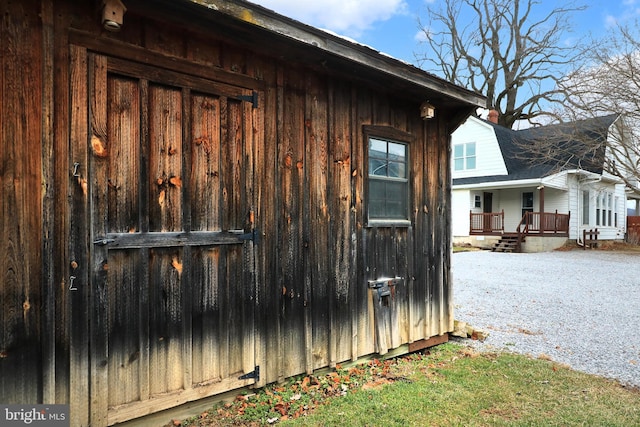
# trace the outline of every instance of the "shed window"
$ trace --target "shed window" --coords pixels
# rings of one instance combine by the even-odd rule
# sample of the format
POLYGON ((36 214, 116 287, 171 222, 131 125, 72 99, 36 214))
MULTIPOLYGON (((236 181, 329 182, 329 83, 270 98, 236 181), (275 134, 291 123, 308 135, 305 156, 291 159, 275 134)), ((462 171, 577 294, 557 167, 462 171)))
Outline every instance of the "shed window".
POLYGON ((409 221, 409 215, 408 144, 374 137, 369 137, 368 186, 368 217, 370 221, 409 221))

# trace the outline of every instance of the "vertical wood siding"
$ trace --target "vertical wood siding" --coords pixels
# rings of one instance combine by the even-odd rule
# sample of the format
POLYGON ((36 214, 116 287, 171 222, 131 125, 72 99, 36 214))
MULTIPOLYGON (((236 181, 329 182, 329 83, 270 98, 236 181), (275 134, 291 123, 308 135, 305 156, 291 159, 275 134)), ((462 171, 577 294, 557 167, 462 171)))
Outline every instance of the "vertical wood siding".
POLYGON ((254 382, 238 378, 260 364, 260 385, 443 334, 452 328, 453 317, 449 271, 450 256, 448 119, 460 112, 440 110, 436 120, 421 121, 417 104, 338 75, 282 61, 229 43, 197 26, 188 29, 129 11, 124 31, 104 38, 92 20, 70 16, 91 16, 91 7, 61 0, 44 0, 32 3, 8 3, 0 25, 2 182, 3 271, 0 354, 0 402, 71 402, 73 425, 106 425, 254 382), (409 138, 411 220, 409 226, 373 227, 367 225, 367 126, 399 133, 409 138), (382 277, 403 277, 388 305, 382 305, 366 282, 382 277), (218 245, 216 236, 232 231, 258 232, 261 241, 218 245), (40 187, 43 177, 53 177, 56 199, 43 204, 40 187), (33 9, 48 11, 49 33, 46 40, 33 9), (43 130, 43 106, 50 102, 56 119, 43 130), (45 43, 56 48, 51 55, 21 47, 45 43), (48 170, 41 150, 55 151, 54 170, 48 170), (39 316, 43 288, 48 292, 46 321, 39 316), (49 246, 42 244, 43 227, 56 232, 49 246), (58 72, 53 76, 42 76, 43 60, 58 72), (258 107, 238 98, 257 92, 258 107), (56 333, 47 346, 43 333, 56 333), (56 354, 44 365, 44 352, 56 354), (128 244, 116 247, 107 238, 128 244), (78 290, 69 290, 71 275, 78 290), (42 271, 52 272, 54 277, 42 278, 42 271))
POLYGON ((0 277, 0 321, 2 328, 0 335, 0 402, 7 403, 40 400, 42 395, 42 336, 41 323, 43 290, 42 226, 43 187, 42 176, 42 84, 43 58, 41 50, 43 33, 39 16, 40 6, 36 1, 15 2, 2 2, 0 9, 0 229, 2 237, 0 244, 0 258, 2 262, 2 273, 0 277), (24 48, 32 46, 36 49, 24 48))

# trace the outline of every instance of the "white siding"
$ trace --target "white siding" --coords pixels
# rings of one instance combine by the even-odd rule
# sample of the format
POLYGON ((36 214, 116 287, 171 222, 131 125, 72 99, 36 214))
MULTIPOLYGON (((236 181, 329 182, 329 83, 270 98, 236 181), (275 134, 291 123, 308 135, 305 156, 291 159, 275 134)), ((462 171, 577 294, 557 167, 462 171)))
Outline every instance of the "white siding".
POLYGON ((476 142, 476 169, 472 170, 458 171, 454 171, 453 162, 451 166, 453 179, 482 176, 503 175, 507 175, 507 171, 493 128, 489 125, 476 117, 469 117, 466 122, 457 129, 452 135, 452 147, 458 144, 462 144, 476 142))
POLYGON ((515 189, 508 189, 500 190, 500 201, 498 210, 504 210, 505 215, 504 224, 505 232, 515 232, 522 218, 522 193, 533 191, 534 193, 534 210, 537 210, 539 198, 536 193, 535 188, 531 189, 527 188, 517 188, 515 189))
MULTIPOLYGON (((548 187, 545 188, 544 197, 545 200, 544 207, 545 212, 549 212, 553 213, 557 211, 559 213, 565 214, 569 213, 569 193, 566 191, 559 190, 548 187)), ((534 202, 537 196, 538 198, 538 207, 539 205, 539 194, 538 190, 535 190, 534 195, 534 202)))
POLYGON ((551 187, 559 189, 568 189, 568 172, 561 172, 549 176, 542 179, 542 184, 547 187, 551 187))
POLYGON ((452 190, 452 232, 454 237, 464 237, 469 236, 470 220, 469 215, 472 197, 468 190, 452 190))
POLYGON ((601 182, 595 182, 579 185, 575 180, 575 186, 572 192, 571 207, 576 210, 572 212, 572 218, 575 212, 575 221, 573 217, 570 226, 570 239, 582 239, 582 229, 590 229, 597 228, 600 232, 598 238, 601 240, 623 240, 626 230, 626 198, 624 190, 625 185, 601 182), (600 222, 597 218, 598 206, 598 198, 604 194, 609 195, 610 193, 613 202, 611 208, 612 212, 611 225, 609 225, 608 216, 607 214, 605 224, 602 220, 602 206, 600 206, 600 222), (583 191, 589 191, 589 224, 583 224, 582 211, 583 213, 583 199, 582 195, 583 191))

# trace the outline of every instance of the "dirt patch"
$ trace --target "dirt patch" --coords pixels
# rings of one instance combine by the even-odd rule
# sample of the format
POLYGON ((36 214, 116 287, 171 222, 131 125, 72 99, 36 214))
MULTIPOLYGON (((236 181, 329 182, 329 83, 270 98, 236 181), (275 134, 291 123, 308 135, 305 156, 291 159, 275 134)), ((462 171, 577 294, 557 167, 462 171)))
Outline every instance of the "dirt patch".
MULTIPOLYGON (((595 250, 611 252, 619 252, 636 253, 640 253, 640 245, 619 241, 605 241, 598 242, 598 247, 594 249, 586 249, 589 250, 595 250)), ((556 249, 556 251, 564 251, 583 250, 585 249, 574 241, 569 241, 561 247, 556 249)))

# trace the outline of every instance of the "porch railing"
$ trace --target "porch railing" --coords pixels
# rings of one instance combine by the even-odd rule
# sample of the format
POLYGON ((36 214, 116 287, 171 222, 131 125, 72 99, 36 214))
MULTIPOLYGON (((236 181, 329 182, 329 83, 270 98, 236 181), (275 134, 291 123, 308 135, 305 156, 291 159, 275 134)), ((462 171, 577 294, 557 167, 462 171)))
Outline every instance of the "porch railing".
POLYGON ((470 234, 474 235, 498 235, 504 233, 504 209, 500 212, 494 213, 476 213, 470 212, 470 234))
POLYGON ((569 228, 570 214, 559 214, 556 209, 555 213, 543 212, 526 212, 518 226, 516 231, 518 234, 531 235, 539 235, 568 236, 569 228))
MULTIPOLYGON (((557 212, 526 212, 522 218, 516 230, 517 234, 530 235, 561 236, 568 236, 569 226, 570 214, 561 214, 557 212)), ((475 235, 499 235, 504 234, 504 209, 500 212, 484 213, 476 213, 470 212, 470 234, 475 235)))

